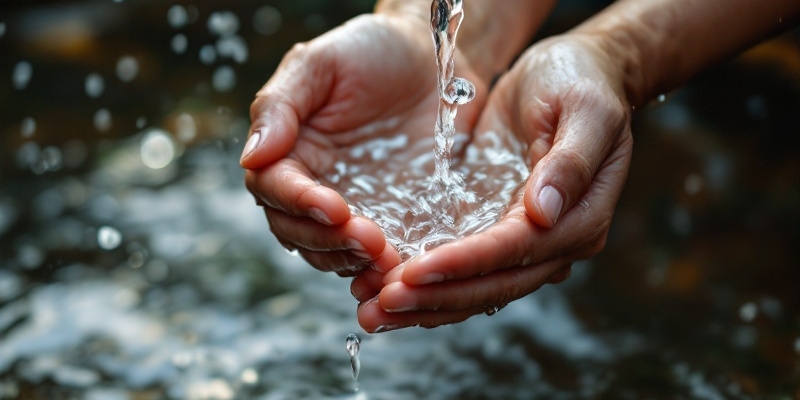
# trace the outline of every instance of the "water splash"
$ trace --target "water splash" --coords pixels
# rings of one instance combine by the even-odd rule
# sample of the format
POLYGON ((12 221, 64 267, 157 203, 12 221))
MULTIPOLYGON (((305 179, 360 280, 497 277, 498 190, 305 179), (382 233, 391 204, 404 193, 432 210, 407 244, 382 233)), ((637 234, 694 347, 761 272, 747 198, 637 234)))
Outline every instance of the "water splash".
POLYGON ((359 390, 357 381, 360 371, 361 366, 359 357, 360 345, 360 338, 356 334, 352 333, 347 336, 345 343, 347 351, 350 356, 351 369, 354 383, 354 392, 359 390))

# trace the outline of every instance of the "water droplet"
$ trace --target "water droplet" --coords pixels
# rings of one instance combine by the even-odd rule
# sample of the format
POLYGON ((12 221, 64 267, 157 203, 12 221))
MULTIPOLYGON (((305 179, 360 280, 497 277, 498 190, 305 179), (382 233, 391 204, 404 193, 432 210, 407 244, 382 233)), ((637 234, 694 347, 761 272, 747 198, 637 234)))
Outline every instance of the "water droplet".
POLYGON ((475 87, 471 82, 463 78, 455 77, 448 84, 445 89, 444 98, 449 104, 462 105, 469 103, 475 96, 475 87))
POLYGON ((33 71, 32 65, 26 61, 19 61, 15 66, 12 73, 12 80, 14 88, 18 90, 22 90, 27 87, 32 77, 33 71))
POLYGON ((214 73, 212 79, 212 85, 215 90, 219 92, 229 92, 235 87, 236 83, 236 74, 234 70, 229 66, 224 66, 224 65, 217 68, 214 73))
POLYGON ((85 90, 88 96, 92 98, 96 98, 100 96, 103 92, 105 87, 105 83, 103 77, 99 74, 93 73, 88 75, 85 81, 85 90))
POLYGON ((190 114, 186 113, 182 113, 175 119, 177 135, 178 139, 182 142, 188 142, 192 140, 196 137, 197 131, 197 124, 194 117, 190 114))
POLYGON ((252 386, 258 383, 259 379, 258 373, 255 369, 251 368, 246 368, 248 369, 243 370, 240 376, 240 379, 243 384, 252 386))
POLYGON ((212 13, 209 17, 207 24, 209 31, 214 34, 221 36, 233 35, 239 30, 239 19, 233 12, 227 11, 218 11, 212 13))
POLYGON ((255 13, 253 17, 253 27, 259 34, 267 36, 273 34, 279 30, 282 24, 282 16, 279 10, 271 6, 261 6, 255 13))
POLYGON ((703 177, 698 174, 690 174, 686 179, 684 185, 685 190, 687 194, 692 195, 699 193, 702 189, 704 184, 703 177))
POLYGON ((112 114, 107 108, 103 108, 96 111, 93 117, 93 123, 96 130, 103 133, 107 132, 111 129, 112 125, 112 114))
POLYGON ((352 333, 346 337, 345 344, 347 351, 350 356, 351 366, 351 370, 354 382, 354 390, 358 392, 358 386, 357 382, 358 376, 360 372, 360 360, 358 356, 360 349, 360 338, 356 334, 352 333))
POLYGON ((139 72, 139 64, 135 57, 129 56, 122 56, 118 61, 116 67, 116 73, 119 79, 125 82, 129 82, 135 79, 139 72))
POLYGON ((217 57, 216 48, 212 45, 205 45, 200 48, 199 54, 199 58, 202 63, 208 65, 214 63, 217 57))
POLYGON ((36 121, 32 118, 28 117, 23 120, 20 126, 20 132, 23 138, 29 138, 33 136, 36 131, 37 125, 36 121))
POLYGON ((175 146, 169 133, 159 129, 153 129, 144 135, 141 145, 141 157, 144 164, 151 169, 162 169, 169 165, 175 157, 175 146))
POLYGON ((147 118, 145 117, 138 117, 135 123, 136 127, 140 129, 144 128, 147 124, 147 118))
POLYGON ((189 20, 189 16, 186 8, 181 5, 177 5, 177 4, 170 7, 167 13, 167 19, 170 26, 176 29, 183 27, 187 24, 189 20))
POLYGON ((496 306, 487 306, 486 309, 485 313, 487 316, 491 316, 496 314, 500 309, 500 307, 496 306))
POLYGON ((228 57, 241 64, 247 61, 249 55, 249 51, 246 43, 243 38, 237 35, 231 35, 220 38, 217 42, 216 45, 217 54, 221 57, 228 57))
POLYGON ((171 41, 171 47, 173 51, 177 54, 182 54, 186 52, 188 45, 188 41, 187 37, 183 34, 176 34, 171 41))
POLYGON ((103 226, 98 229, 97 234, 97 240, 98 244, 102 249, 107 250, 114 250, 121 244, 122 240, 122 236, 120 232, 116 229, 112 227, 108 226, 103 226))
POLYGON ((742 320, 746 322, 752 322, 756 318, 758 313, 758 309, 756 304, 752 302, 749 302, 742 305, 739 310, 739 315, 742 320))

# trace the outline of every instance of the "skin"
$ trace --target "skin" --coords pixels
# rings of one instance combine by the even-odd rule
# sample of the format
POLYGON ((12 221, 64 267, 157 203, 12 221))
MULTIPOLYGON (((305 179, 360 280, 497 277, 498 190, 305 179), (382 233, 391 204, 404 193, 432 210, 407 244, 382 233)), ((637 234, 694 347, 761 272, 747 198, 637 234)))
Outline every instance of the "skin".
MULTIPOLYGON (((313 266, 343 274, 357 273, 350 290, 359 301, 358 320, 368 333, 412 326, 432 327, 463 321, 471 316, 502 307, 548 283, 566 280, 573 261, 593 256, 603 248, 613 214, 627 174, 632 148, 630 110, 685 81, 702 69, 794 24, 800 12, 797 0, 621 0, 569 32, 538 43, 528 50, 498 82, 488 97, 480 97, 459 112, 459 130, 473 132, 472 146, 481 146, 482 132, 489 130, 516 136, 527 145, 531 172, 522 194, 509 204, 507 216, 486 231, 450 243, 402 263, 374 224, 351 217, 341 197, 314 183, 314 176, 326 167, 326 150, 347 145, 353 131, 391 116, 402 116, 405 122, 428 133, 435 110, 433 83, 419 77, 432 70, 431 50, 419 32, 428 33, 419 18, 430 2, 379 2, 373 21, 324 36, 307 45, 313 49, 291 52, 253 105, 253 131, 272 130, 268 146, 257 147, 243 156, 249 189, 263 202, 273 231, 285 245, 297 248, 313 266), (358 80, 379 75, 379 82, 404 82, 392 91, 395 103, 382 108, 375 85, 358 80), (385 40, 352 41, 353 33, 386 29, 392 27, 385 40), (361 240, 367 256, 356 263, 347 239, 361 240), (364 47, 376 52, 391 42, 380 60, 364 60, 364 47), (346 60, 360 59, 367 77, 356 76, 346 60), (413 63, 376 65, 399 54, 413 63), (312 208, 323 210, 328 218, 315 218, 312 208), (361 90, 348 89, 353 79, 361 90), (315 43, 326 44, 314 50, 315 43)), ((529 13, 492 13, 491 3, 474 2, 466 12, 464 34, 502 56, 489 58, 477 48, 460 49, 456 74, 478 80, 478 92, 483 94, 491 75, 504 69, 515 47, 501 45, 509 36, 517 46, 532 32, 529 13)), ((537 2, 519 2, 515 5, 530 12, 537 3, 542 13, 551 7, 537 2)), ((377 135, 392 133, 378 130, 377 135)))

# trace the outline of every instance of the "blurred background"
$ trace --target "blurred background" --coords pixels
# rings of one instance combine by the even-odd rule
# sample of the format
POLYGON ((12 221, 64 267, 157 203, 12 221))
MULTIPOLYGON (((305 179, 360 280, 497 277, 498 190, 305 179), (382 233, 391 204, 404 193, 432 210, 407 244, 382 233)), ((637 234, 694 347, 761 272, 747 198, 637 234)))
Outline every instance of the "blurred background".
MULTIPOLYGON (((372 7, 372 1, 258 0, 222 1, 98 0, 5 2, 0 8, 0 367, 0 399, 76 399, 99 400, 200 399, 402 399, 419 398, 800 399, 800 47, 798 29, 764 43, 704 73, 674 93, 666 93, 635 114, 633 166, 604 252, 579 264, 566 284, 546 287, 490 317, 480 316, 455 326, 365 335, 358 326, 347 280, 317 272, 280 248, 244 187, 238 160, 248 130, 248 104, 293 43, 307 40, 372 7), (352 331, 362 335, 360 391, 355 394, 344 339, 352 331)), ((606 1, 563 0, 540 36, 562 32, 603 7, 606 1)))

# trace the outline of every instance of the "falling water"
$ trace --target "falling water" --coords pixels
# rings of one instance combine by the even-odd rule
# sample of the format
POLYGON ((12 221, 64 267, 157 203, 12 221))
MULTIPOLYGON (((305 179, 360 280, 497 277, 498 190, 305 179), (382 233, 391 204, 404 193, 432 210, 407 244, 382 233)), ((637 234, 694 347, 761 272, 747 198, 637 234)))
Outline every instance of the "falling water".
MULTIPOLYGON (((456 132, 455 121, 458 106, 468 103, 475 97, 475 86, 465 79, 454 76, 457 32, 464 17, 463 0, 434 0, 431 9, 431 26, 437 69, 438 112, 431 141, 417 139, 402 130, 388 138, 380 137, 357 143, 337 156, 337 161, 330 172, 323 177, 323 182, 341 193, 353 212, 375 221, 384 231, 389 242, 397 248, 404 259, 417 255, 450 241, 484 230, 498 220, 528 174, 521 144, 512 136, 489 132, 475 133, 471 136, 456 132)), ((399 121, 386 122, 388 130, 399 121)))
POLYGON ((350 356, 350 360, 351 368, 354 384, 354 391, 358 391, 358 383, 357 381, 360 370, 360 361, 359 357, 360 345, 360 339, 356 334, 352 333, 347 336, 345 343, 347 351, 350 356))

